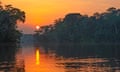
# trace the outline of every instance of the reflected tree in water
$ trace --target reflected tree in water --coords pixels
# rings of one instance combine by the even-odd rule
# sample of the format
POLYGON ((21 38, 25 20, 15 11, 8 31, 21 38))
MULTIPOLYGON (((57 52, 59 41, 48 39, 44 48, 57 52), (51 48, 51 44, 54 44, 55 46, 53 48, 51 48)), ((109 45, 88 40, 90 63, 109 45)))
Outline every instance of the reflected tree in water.
POLYGON ((6 44, 8 45, 4 44, 6 45, 0 45, 0 71, 11 72, 11 71, 14 72, 25 72, 24 67, 24 60, 18 60, 18 58, 16 56, 17 52, 19 49, 17 45, 15 44, 10 44, 12 45, 6 44), (19 62, 18 63, 18 61, 19 61, 19 62))
POLYGON ((41 55, 47 55, 48 58, 54 58, 55 60, 55 66, 60 69, 63 70, 61 69, 65 70, 62 72, 86 72, 84 71, 89 72, 112 72, 119 71, 120 69, 120 63, 119 58, 120 60, 119 53, 119 48, 120 46, 114 45, 83 45, 75 44, 77 45, 73 44, 66 44, 62 45, 52 44, 46 43, 46 46, 45 44, 43 45, 38 44, 34 46, 37 46, 37 48, 40 48, 42 52, 41 55))

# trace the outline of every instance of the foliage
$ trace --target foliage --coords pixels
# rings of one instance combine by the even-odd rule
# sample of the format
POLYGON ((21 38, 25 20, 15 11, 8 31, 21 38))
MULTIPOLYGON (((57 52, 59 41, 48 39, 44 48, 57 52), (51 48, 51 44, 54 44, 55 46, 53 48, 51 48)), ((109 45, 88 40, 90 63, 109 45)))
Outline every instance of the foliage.
POLYGON ((110 8, 106 10, 108 11, 101 13, 94 13, 94 15, 92 16, 83 15, 76 13, 74 13, 66 15, 64 19, 60 19, 56 20, 54 24, 52 25, 45 26, 41 27, 39 31, 36 33, 39 35, 37 35, 40 42, 46 42, 44 43, 48 42, 67 43, 69 42, 74 43, 86 43, 84 44, 89 43, 119 43, 120 41, 120 9, 117 9, 113 7, 110 8))
POLYGON ((20 9, 12 7, 12 5, 6 5, 4 6, 0 5, 0 42, 19 42, 20 36, 21 34, 19 30, 17 30, 17 28, 16 23, 17 25, 17 20, 24 22, 25 20, 25 12, 20 10, 20 9))

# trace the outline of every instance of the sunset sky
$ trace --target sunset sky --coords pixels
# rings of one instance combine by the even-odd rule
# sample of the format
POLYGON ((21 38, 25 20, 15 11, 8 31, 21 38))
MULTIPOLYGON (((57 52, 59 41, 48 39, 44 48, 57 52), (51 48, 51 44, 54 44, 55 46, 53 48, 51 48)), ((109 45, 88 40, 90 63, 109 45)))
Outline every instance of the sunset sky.
POLYGON ((59 18, 63 18, 66 14, 71 13, 78 13, 91 15, 95 12, 102 12, 106 10, 107 8, 112 7, 120 8, 120 0, 0 0, 3 4, 11 4, 15 7, 16 7, 26 12, 26 22, 24 24, 20 24, 18 25, 20 29, 24 31, 24 33, 33 33, 35 29, 35 26, 39 25, 41 26, 49 24, 52 24, 54 21, 55 20, 59 18))

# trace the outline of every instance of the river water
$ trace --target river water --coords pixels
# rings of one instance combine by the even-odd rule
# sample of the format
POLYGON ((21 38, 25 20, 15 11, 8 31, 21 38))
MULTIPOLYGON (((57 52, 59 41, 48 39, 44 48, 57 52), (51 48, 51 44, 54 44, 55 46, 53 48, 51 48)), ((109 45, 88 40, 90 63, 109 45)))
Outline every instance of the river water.
POLYGON ((24 40, 19 48, 16 49, 14 46, 0 46, 0 72, 120 72, 120 67, 119 46, 115 45, 115 46, 110 45, 108 46, 84 45, 84 46, 68 44, 63 45, 53 44, 47 44, 43 46, 38 43, 37 44, 33 42, 33 37, 31 36, 30 35, 28 39, 27 37, 22 40, 24 40))

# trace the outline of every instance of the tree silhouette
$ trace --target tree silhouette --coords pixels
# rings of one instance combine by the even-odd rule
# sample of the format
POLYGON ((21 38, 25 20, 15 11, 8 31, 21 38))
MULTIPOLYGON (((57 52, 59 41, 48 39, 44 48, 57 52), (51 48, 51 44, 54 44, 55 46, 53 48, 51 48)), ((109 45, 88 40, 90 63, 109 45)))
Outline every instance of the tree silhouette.
POLYGON ((113 7, 110 8, 106 10, 108 11, 101 13, 97 13, 99 12, 94 13, 93 16, 82 15, 78 13, 71 13, 66 15, 64 19, 60 20, 59 19, 55 21, 55 22, 52 26, 53 29, 48 29, 51 28, 50 25, 46 26, 43 26, 45 27, 40 29, 44 30, 44 33, 42 33, 39 35, 39 39, 43 39, 38 41, 40 41, 40 42, 44 43, 45 40, 45 44, 47 42, 52 43, 50 42, 61 43, 59 44, 70 43, 86 44, 89 43, 87 44, 94 43, 112 43, 112 44, 116 43, 120 43, 120 9, 117 9, 113 7))
POLYGON ((0 42, 18 42, 21 34, 16 28, 17 28, 16 23, 17 25, 17 20, 24 22, 25 20, 25 12, 20 10, 20 9, 12 7, 12 5, 6 5, 4 6, 0 5, 0 42))

